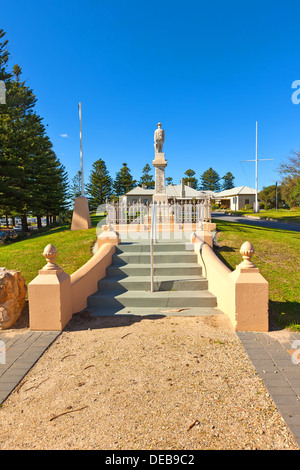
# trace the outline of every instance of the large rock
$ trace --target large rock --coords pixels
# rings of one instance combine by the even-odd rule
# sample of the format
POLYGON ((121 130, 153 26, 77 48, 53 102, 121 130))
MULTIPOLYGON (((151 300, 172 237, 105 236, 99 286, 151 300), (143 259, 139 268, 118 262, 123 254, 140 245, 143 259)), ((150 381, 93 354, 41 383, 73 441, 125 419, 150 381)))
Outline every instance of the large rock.
POLYGON ((25 303, 26 293, 27 289, 25 284, 25 280, 19 271, 9 270, 5 268, 0 268, 0 331, 11 327, 17 321, 21 314, 25 303))

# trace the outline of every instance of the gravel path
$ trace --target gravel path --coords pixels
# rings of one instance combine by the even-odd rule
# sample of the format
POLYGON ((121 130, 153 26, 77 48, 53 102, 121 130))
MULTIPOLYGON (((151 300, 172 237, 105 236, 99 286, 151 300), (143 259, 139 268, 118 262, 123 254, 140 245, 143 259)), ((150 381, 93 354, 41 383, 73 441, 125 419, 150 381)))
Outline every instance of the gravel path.
POLYGON ((225 316, 211 317, 179 317, 151 318, 143 317, 95 318, 77 314, 67 328, 45 353, 3 405, 0 409, 0 449, 52 449, 161 450, 290 449, 299 449, 294 439, 253 367, 237 336, 232 330, 225 316))

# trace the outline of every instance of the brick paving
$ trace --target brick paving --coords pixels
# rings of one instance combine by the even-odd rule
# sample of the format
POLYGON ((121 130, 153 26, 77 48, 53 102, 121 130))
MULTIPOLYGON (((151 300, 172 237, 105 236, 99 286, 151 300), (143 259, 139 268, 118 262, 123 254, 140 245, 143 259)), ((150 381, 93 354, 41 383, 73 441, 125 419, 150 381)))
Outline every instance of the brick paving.
POLYGON ((23 378, 34 365, 49 346, 50 346, 60 333, 59 331, 52 331, 40 332, 30 331, 23 334, 15 335, 10 338, 0 333, 0 406, 16 387, 23 378))
POLYGON ((300 367, 297 349, 300 353, 300 333, 278 332, 271 333, 239 332, 237 334, 245 349, 259 376, 263 381, 277 408, 296 439, 298 445, 300 446, 300 367))

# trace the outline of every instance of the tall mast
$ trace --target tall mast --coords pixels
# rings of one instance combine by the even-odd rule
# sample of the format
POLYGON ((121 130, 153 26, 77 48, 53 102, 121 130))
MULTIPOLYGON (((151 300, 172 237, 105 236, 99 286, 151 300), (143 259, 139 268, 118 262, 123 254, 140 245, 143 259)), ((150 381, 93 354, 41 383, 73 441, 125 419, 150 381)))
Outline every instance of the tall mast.
POLYGON ((82 116, 81 101, 79 104, 79 111, 80 129, 80 149, 81 167, 81 194, 84 198, 84 181, 83 162, 83 155, 82 136, 82 116))
POLYGON ((256 185, 255 190, 256 188, 255 197, 255 212, 258 212, 258 124, 256 120, 256 151, 255 170, 255 179, 256 185))
POLYGON ((275 160, 273 159, 258 159, 258 124, 256 120, 256 143, 255 160, 243 160, 240 162, 255 162, 255 199, 254 212, 259 212, 258 203, 258 161, 266 161, 275 160))

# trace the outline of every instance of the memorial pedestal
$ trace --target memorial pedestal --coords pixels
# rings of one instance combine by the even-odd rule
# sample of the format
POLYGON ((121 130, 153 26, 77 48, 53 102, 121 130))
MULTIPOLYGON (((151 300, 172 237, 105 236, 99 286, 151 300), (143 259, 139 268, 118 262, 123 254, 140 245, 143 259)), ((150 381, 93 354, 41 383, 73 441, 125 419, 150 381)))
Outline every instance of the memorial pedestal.
POLYGON ((164 203, 168 202, 166 193, 165 178, 165 167, 167 166, 167 162, 165 159, 165 154, 162 152, 155 152, 155 158, 153 161, 153 165, 155 168, 155 192, 153 196, 153 201, 156 202, 164 203))

